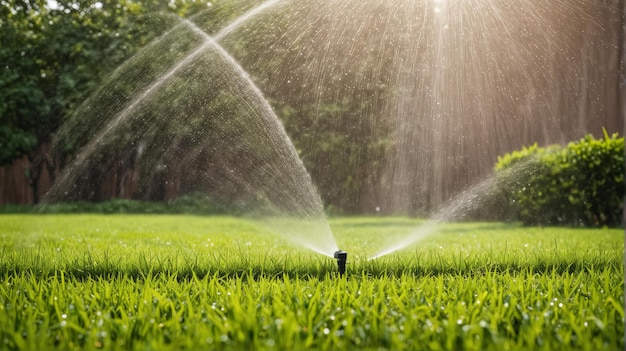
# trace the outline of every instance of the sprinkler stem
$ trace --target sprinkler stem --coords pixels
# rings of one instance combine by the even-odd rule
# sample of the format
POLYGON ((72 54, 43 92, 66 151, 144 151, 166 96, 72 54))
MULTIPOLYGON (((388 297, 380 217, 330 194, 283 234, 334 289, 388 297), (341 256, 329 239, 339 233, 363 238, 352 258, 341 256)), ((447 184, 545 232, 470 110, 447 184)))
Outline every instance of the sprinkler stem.
POLYGON ((342 276, 343 276, 345 272, 346 268, 347 254, 347 252, 340 250, 339 250, 334 253, 334 258, 337 259, 338 269, 341 277, 342 276))

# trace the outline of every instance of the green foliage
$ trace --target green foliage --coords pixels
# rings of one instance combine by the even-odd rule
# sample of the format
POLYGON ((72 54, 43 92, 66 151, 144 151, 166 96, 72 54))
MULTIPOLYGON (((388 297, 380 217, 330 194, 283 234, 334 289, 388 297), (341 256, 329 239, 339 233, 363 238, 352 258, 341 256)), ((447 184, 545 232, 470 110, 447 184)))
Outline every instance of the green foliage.
POLYGON ((366 250, 366 244, 387 239, 389 233, 411 232, 420 221, 398 218, 343 218, 330 222, 338 238, 350 254, 347 279, 338 279, 334 260, 298 249, 243 220, 227 217, 93 215, 0 216, 0 350, 299 350, 565 350, 620 350, 624 348, 623 231, 605 229, 527 228, 498 224, 450 224, 414 249, 369 262, 360 253, 366 250))
POLYGON ((24 2, 20 1, 3 1, 0 5, 0 59, 2 65, 0 69, 0 126, 0 165, 8 164, 15 159, 22 156, 38 145, 38 137, 47 132, 49 114, 52 109, 50 102, 40 86, 41 77, 44 73, 42 69, 42 63, 36 49, 45 42, 41 20, 36 14, 43 9, 43 1, 24 2))
POLYGON ((234 215, 235 211, 226 206, 221 204, 202 193, 193 193, 178 197, 169 201, 144 201, 128 199, 111 199, 101 202, 72 202, 52 204, 41 206, 34 208, 30 206, 6 205, 0 206, 0 213, 29 213, 34 212, 52 214, 89 213, 120 214, 164 214, 168 213, 183 214, 192 214, 201 215, 230 213, 234 215))
POLYGON ((202 214, 221 214, 229 212, 227 207, 218 203, 217 201, 213 200, 205 194, 199 192, 181 196, 167 202, 166 209, 167 213, 202 214))
POLYGON ((106 201, 98 203, 88 202, 62 203, 45 206, 39 208, 39 212, 44 213, 109 213, 167 213, 166 205, 164 203, 141 201, 126 199, 111 199, 106 201))
POLYGON ((37 146, 37 137, 32 133, 24 130, 14 125, 6 124, 0 125, 0 165, 10 164, 17 156, 25 155, 29 151, 37 146))
POLYGON ((496 166, 502 191, 507 199, 509 210, 515 220, 520 220, 528 224, 554 225, 559 224, 570 225, 615 226, 621 224, 624 198, 624 138, 615 134, 611 136, 605 131, 604 138, 596 139, 590 134, 577 142, 571 142, 566 147, 554 146, 543 148, 533 145, 500 157, 496 166))
POLYGON ((96 2, 92 0, 70 1, 59 0, 56 7, 51 7, 47 1, 39 0, 22 1, 18 0, 0 1, 0 63, 0 97, 0 165, 10 164, 13 160, 29 153, 42 143, 50 140, 52 135, 65 118, 73 113, 79 103, 85 99, 112 70, 155 37, 171 26, 175 17, 164 15, 168 12, 183 16, 192 14, 206 8, 206 1, 191 1, 181 0, 166 2, 153 0, 137 2, 126 0, 96 2))

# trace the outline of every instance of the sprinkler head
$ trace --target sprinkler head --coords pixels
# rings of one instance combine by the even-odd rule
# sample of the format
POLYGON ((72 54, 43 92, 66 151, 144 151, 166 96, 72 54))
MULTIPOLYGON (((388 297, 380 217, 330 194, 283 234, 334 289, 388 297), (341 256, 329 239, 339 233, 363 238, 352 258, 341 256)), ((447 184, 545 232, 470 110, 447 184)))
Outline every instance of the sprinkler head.
POLYGON ((337 259, 338 267, 340 275, 341 277, 345 273, 346 267, 347 256, 347 252, 340 250, 339 250, 334 253, 334 258, 337 259))

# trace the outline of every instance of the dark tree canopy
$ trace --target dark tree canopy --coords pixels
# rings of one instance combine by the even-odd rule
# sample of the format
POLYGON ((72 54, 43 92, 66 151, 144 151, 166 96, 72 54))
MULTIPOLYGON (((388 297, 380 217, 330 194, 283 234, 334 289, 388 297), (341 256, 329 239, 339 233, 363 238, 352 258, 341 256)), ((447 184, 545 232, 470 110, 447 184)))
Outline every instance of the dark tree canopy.
POLYGON ((206 1, 189 1, 181 0, 173 2, 116 0, 103 2, 89 1, 51 1, 37 0, 29 1, 7 0, 0 3, 0 74, 0 165, 5 165, 34 151, 40 144, 48 141, 65 117, 71 115, 78 104, 118 65, 155 37, 171 26, 176 17, 171 14, 183 16, 206 8, 206 1))

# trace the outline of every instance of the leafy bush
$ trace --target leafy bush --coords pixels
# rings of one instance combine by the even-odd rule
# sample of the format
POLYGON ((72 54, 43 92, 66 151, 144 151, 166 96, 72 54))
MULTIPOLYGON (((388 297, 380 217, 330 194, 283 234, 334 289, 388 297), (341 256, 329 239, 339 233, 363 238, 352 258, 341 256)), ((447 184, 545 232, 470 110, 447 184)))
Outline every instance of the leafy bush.
POLYGON ((167 211, 170 213, 204 214, 222 214, 230 211, 225 206, 213 200, 205 194, 197 192, 178 197, 168 202, 167 203, 167 211))
POLYGON ((27 205, 5 204, 1 206, 0 207, 0 213, 5 214, 12 214, 27 213, 31 212, 32 208, 31 206, 27 205))
POLYGON ((503 194, 508 208, 505 213, 512 214, 514 220, 519 220, 527 224, 556 225, 554 224, 588 226, 615 226, 621 224, 624 196, 624 139, 616 134, 609 136, 605 129, 604 138, 596 139, 590 134, 578 141, 569 143, 566 147, 554 146, 544 148, 533 145, 500 157, 495 167, 500 190, 503 194))
POLYGON ((144 214, 155 213, 153 214, 167 213, 190 214, 221 214, 229 212, 234 213, 226 207, 219 204, 206 195, 201 193, 183 195, 168 202, 144 201, 125 199, 112 199, 101 202, 82 202, 60 203, 36 207, 21 205, 6 205, 0 206, 0 213, 24 213, 35 212, 55 214, 56 213, 121 213, 144 214))
POLYGON ((137 214, 142 213, 165 213, 165 203, 140 201, 127 199, 111 199, 103 202, 77 202, 59 203, 42 206, 39 206, 33 210, 41 213, 49 213, 53 214, 58 213, 131 213, 137 214))

